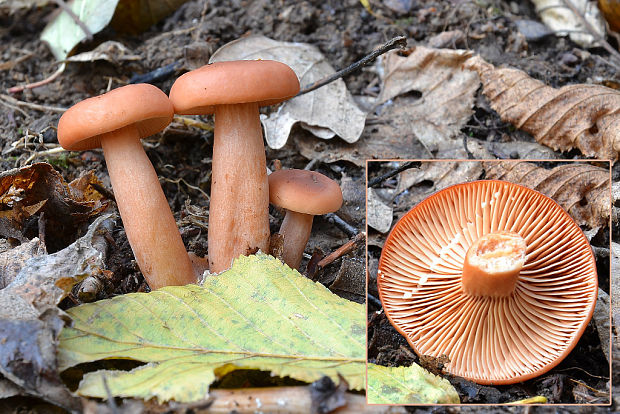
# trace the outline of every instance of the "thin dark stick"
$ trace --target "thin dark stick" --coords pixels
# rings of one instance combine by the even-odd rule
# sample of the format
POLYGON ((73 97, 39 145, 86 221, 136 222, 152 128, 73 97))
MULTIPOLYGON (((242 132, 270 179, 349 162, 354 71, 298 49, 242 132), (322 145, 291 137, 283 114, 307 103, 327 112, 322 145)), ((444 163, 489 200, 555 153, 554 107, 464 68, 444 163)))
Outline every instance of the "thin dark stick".
POLYGON ((368 188, 373 187, 390 178, 408 169, 413 168, 419 168, 421 164, 419 161, 411 161, 403 164, 397 168, 393 170, 378 177, 374 178, 368 182, 368 188))
POLYGON ((406 47, 407 41, 405 37, 401 36, 392 39, 360 60, 345 68, 329 76, 311 84, 305 86, 296 96, 303 95, 332 82, 347 75, 372 61, 377 57, 395 48, 403 49, 406 47))
POLYGON ((86 40, 93 40, 93 34, 86 25, 72 10, 63 0, 55 0, 55 3, 69 15, 72 20, 80 27, 86 36, 86 40))
POLYGON ((335 225, 341 230, 349 237, 355 237, 360 231, 345 221, 334 213, 329 213, 322 216, 327 220, 335 225))
POLYGON ((380 300, 373 295, 369 293, 367 295, 369 305, 373 305, 378 308, 382 308, 382 304, 380 300))

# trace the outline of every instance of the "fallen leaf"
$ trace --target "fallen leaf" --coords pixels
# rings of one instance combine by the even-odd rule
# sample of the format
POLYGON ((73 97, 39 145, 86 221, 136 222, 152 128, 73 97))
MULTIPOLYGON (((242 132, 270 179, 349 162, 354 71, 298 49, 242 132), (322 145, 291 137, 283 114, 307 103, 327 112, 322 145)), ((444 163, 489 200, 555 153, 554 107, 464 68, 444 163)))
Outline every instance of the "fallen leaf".
MULTIPOLYGON (((276 149, 281 148, 286 144, 291 128, 298 122, 317 137, 327 140, 337 135, 348 143, 357 142, 363 130, 366 116, 356 105, 343 80, 339 79, 314 91, 291 99, 283 103, 279 110, 266 117, 260 117, 265 129, 265 138, 269 147, 276 149)), ((219 49, 212 55, 210 62, 237 60, 268 59, 283 62, 292 68, 299 78, 302 87, 315 82, 336 72, 319 50, 314 46, 302 43, 279 42, 263 36, 249 36, 230 42, 219 49)))
POLYGON ((386 233, 391 227, 393 215, 393 209, 390 203, 387 202, 380 197, 372 187, 367 190, 368 193, 367 206, 368 204, 367 225, 382 233, 386 233))
MULTIPOLYGON (((464 137, 461 130, 471 116, 475 94, 480 84, 475 71, 463 70, 462 66, 471 53, 467 51, 415 47, 405 52, 388 52, 377 67, 383 83, 381 93, 376 102, 375 112, 377 116, 368 119, 368 124, 360 140, 354 145, 338 142, 329 143, 329 149, 323 141, 304 136, 296 137, 295 143, 304 157, 329 163, 341 160, 349 161, 364 167, 366 159, 373 159, 380 155, 382 159, 399 158, 442 158, 463 159, 468 157, 463 144, 464 137)), ((476 158, 493 158, 478 142, 468 142, 468 148, 476 158)))
POLYGON ((599 287, 598 294, 598 298, 592 318, 593 323, 594 322, 600 341, 602 351, 608 361, 611 361, 610 354, 610 296, 599 287))
MULTIPOLYGON (((51 51, 57 60, 64 60, 77 45, 88 37, 87 35, 74 19, 68 15, 65 11, 60 10, 54 19, 46 26, 41 35, 41 40, 47 43, 51 51)), ((80 21, 85 25, 92 34, 96 34, 105 28, 111 20, 119 0, 74 0, 67 4, 80 21)))
POLYGON ((441 151, 458 146, 463 152, 461 159, 467 157, 463 149, 461 140, 455 140, 459 135, 461 129, 473 114, 474 95, 479 86, 479 80, 474 71, 462 69, 463 63, 471 56, 471 52, 463 50, 437 49, 416 47, 407 51, 407 55, 403 57, 403 52, 393 51, 386 54, 381 61, 381 70, 382 89, 376 104, 384 104, 389 101, 389 107, 393 107, 392 114, 384 114, 380 107, 380 115, 390 122, 377 127, 385 130, 382 134, 396 136, 413 135, 427 150, 431 158, 441 157, 441 151), (394 98, 405 94, 414 95, 414 99, 390 101, 394 98))
POLYGON ((568 35, 572 41, 585 48, 596 46, 596 38, 592 35, 574 12, 565 3, 565 1, 570 1, 585 19, 595 30, 597 35, 601 37, 605 37, 605 26, 604 21, 598 8, 595 1, 581 0, 532 0, 542 21, 558 35, 563 36, 568 35))
POLYGON ((106 41, 101 44, 91 51, 81 53, 70 57, 65 60, 75 62, 93 62, 97 60, 104 60, 117 65, 121 61, 131 61, 140 60, 141 57, 132 53, 129 49, 119 42, 113 41, 106 41))
POLYGON ((207 277, 203 286, 166 287, 150 293, 130 294, 73 308, 68 311, 74 322, 72 328, 65 328, 61 334, 58 359, 61 370, 85 362, 114 358, 131 359, 147 363, 131 371, 99 371, 86 374, 77 391, 80 395, 104 398, 108 395, 189 402, 205 398, 214 379, 239 368, 268 370, 273 374, 310 382, 326 376, 337 382, 340 374, 353 389, 362 389, 364 385, 365 355, 364 338, 365 328, 363 306, 337 297, 320 284, 314 283, 272 257, 260 253, 256 255, 236 259, 231 269, 215 277, 207 277), (110 393, 104 387, 102 378, 106 378, 110 393))
POLYGON ((103 196, 94 190, 90 184, 97 184, 102 185, 92 171, 85 172, 80 178, 67 185, 62 176, 48 163, 36 163, 29 166, 0 173, 0 235, 7 237, 12 237, 24 242, 35 236, 28 233, 24 226, 25 222, 34 215, 40 213, 44 213, 44 220, 45 232, 53 236, 44 241, 49 251, 57 251, 72 242, 77 228, 102 212, 108 207, 109 203, 103 196))
POLYGON ((483 164, 486 171, 486 178, 504 180, 519 184, 538 191, 555 200, 580 225, 584 225, 593 228, 609 225, 610 211, 610 173, 607 169, 584 163, 569 162, 551 169, 546 169, 525 161, 515 162, 496 162, 490 161, 483 164))
POLYGON ((98 218, 90 227, 87 234, 68 247, 51 255, 35 255, 26 261, 13 279, 4 289, 0 289, 0 384, 7 381, 11 383, 11 392, 14 396, 17 388, 19 395, 36 396, 69 410, 77 411, 81 403, 66 389, 59 377, 56 358, 56 342, 65 321, 60 310, 56 305, 68 294, 75 283, 104 266, 104 252, 93 247, 102 236, 99 231, 102 227, 112 229, 112 219, 109 215, 98 218))
POLYGON ((118 5, 111 24, 116 31, 124 33, 138 34, 146 30, 151 26, 170 14, 184 4, 188 0, 118 0, 118 5))
POLYGON ((448 381, 427 371, 415 364, 408 367, 386 367, 369 363, 368 368, 367 400, 369 404, 459 404, 460 400, 457 392, 448 381))
POLYGON ((23 267, 26 261, 31 258, 46 253, 44 247, 38 238, 34 239, 22 244, 7 251, 0 253, 0 289, 3 289, 11 283, 23 267))
POLYGON ((497 69, 478 56, 468 60, 465 66, 477 71, 483 84, 483 92, 502 119, 533 135, 537 141, 556 150, 566 151, 577 147, 585 156, 616 160, 620 151, 620 92, 600 85, 581 84, 569 85, 557 89, 547 86, 518 69, 504 68, 497 69))

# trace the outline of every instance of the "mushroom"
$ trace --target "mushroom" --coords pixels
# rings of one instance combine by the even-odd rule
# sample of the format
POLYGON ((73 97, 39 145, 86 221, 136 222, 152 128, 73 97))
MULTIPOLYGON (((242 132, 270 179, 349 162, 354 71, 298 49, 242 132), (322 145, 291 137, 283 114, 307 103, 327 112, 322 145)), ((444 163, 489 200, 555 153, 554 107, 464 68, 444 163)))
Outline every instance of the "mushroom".
POLYGON ((265 60, 249 61, 217 62, 184 74, 173 85, 169 95, 177 114, 215 114, 215 123, 208 236, 209 267, 211 272, 218 273, 229 268, 234 258, 252 253, 259 249, 264 251, 268 250, 269 230, 268 206, 269 202, 265 152, 259 115, 259 107, 274 104, 290 98, 299 91, 299 82, 293 70, 283 63, 265 60))
POLYGON ((196 282, 196 278, 175 221, 161 187, 156 173, 141 144, 140 139, 159 132, 169 124, 173 116, 173 108, 167 96, 160 90, 151 84, 138 84, 121 87, 102 95, 84 100, 67 110, 62 116, 58 125, 58 140, 63 148, 76 151, 102 147, 115 197, 127 236, 140 269, 152 290, 168 285, 182 285, 196 282))
POLYGON ((342 193, 338 183, 322 174, 314 171, 291 169, 275 171, 269 175, 269 195, 271 203, 287 210, 279 232, 284 238, 282 260, 292 268, 297 269, 300 265, 304 249, 309 239, 314 215, 319 215, 337 211, 342 205, 342 193))
POLYGON ((502 181, 476 181, 453 186, 440 191, 422 201, 398 221, 389 235, 382 250, 377 278, 380 297, 387 317, 419 355, 448 356, 447 372, 482 384, 508 384, 523 381, 540 375, 554 367, 573 349, 592 316, 597 296, 597 275, 593 253, 586 237, 569 215, 551 199, 526 187, 502 181))

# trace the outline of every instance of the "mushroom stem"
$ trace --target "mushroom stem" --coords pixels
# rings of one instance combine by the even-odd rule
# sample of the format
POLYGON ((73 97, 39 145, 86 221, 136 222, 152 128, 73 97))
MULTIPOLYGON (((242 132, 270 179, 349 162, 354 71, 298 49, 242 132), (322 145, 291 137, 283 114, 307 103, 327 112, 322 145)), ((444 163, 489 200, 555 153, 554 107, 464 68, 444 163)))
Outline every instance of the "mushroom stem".
POLYGON ((521 270, 525 262, 526 246, 525 240, 518 234, 510 232, 498 232, 484 235, 474 242, 466 253, 461 281, 464 292, 473 296, 504 297, 511 295, 514 290, 521 270))
POLYGON ((289 210, 287 210, 285 217, 280 228, 279 233, 284 237, 284 241, 282 259, 288 266, 294 269, 298 269, 301 263, 303 253, 310 236, 314 216, 309 214, 300 213, 289 210))
POLYGON ((211 272, 218 273, 229 268, 233 260, 239 256, 253 253, 258 250, 267 251, 269 236, 269 224, 268 207, 269 201, 265 151, 263 144, 262 131, 259 118, 258 102, 232 105, 218 105, 215 109, 215 124, 211 192, 208 235, 209 268, 211 272))
POLYGON ((120 214, 130 244, 141 271, 152 290, 168 285, 196 283, 196 277, 173 216, 160 184, 156 173, 140 142, 140 137, 136 126, 132 125, 101 135, 101 142, 109 174, 120 214))

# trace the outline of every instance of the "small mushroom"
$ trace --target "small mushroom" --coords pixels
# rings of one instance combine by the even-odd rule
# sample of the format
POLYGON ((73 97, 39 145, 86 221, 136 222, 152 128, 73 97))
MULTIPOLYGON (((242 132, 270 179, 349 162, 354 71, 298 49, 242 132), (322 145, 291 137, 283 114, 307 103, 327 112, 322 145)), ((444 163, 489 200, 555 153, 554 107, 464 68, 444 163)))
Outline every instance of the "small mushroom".
POLYGON ((62 115, 58 127, 58 140, 63 148, 76 151, 102 147, 116 200, 126 233, 139 267, 152 290, 169 285, 183 285, 196 282, 196 277, 169 206, 161 187, 156 173, 141 144, 140 139, 159 132, 169 124, 173 116, 173 108, 167 96, 156 87, 148 84, 138 84, 121 87, 99 96, 87 99, 73 106, 62 115))
POLYGON ((315 171, 291 169, 276 171, 269 175, 269 195, 271 203, 287 210, 279 232, 284 238, 282 260, 292 268, 297 269, 300 265, 303 253, 310 236, 314 215, 319 215, 337 211, 342 205, 342 192, 337 182, 315 171))
POLYGON ((597 296, 598 284, 594 257, 587 239, 579 227, 561 207, 548 197, 522 186, 502 181, 477 181, 453 186, 440 191, 422 201, 398 221, 385 242, 380 260, 377 279, 380 296, 387 317, 420 356, 448 357, 447 372, 484 384, 508 384, 523 381, 543 374, 558 364, 575 346, 592 316, 597 296))
POLYGON ((215 114, 215 123, 208 235, 208 251, 210 272, 218 273, 229 268, 234 258, 260 250, 267 251, 269 236, 268 206, 269 202, 265 152, 259 115, 259 107, 278 103, 294 96, 299 90, 299 82, 293 70, 283 63, 265 60, 249 61, 217 62, 184 74, 173 85, 169 95, 177 114, 215 114))

